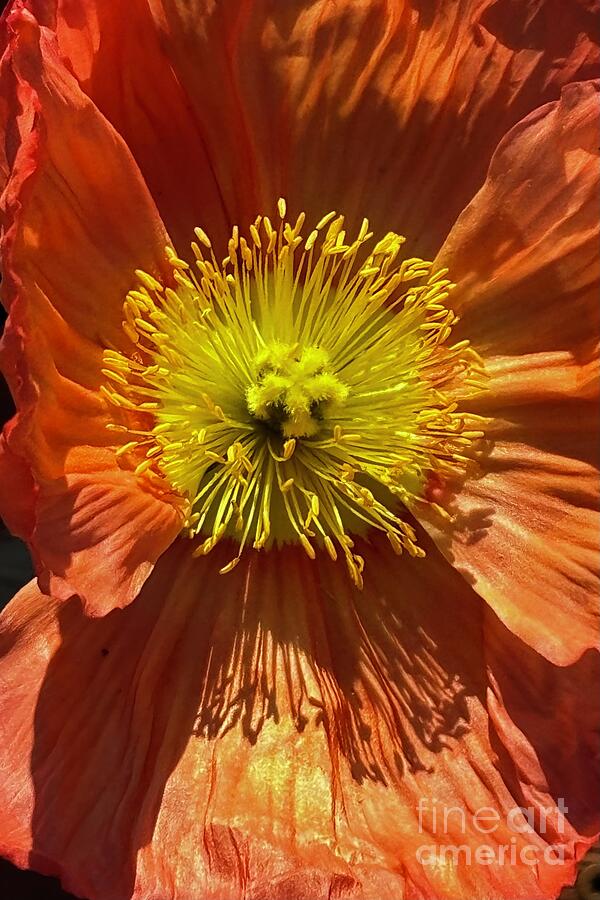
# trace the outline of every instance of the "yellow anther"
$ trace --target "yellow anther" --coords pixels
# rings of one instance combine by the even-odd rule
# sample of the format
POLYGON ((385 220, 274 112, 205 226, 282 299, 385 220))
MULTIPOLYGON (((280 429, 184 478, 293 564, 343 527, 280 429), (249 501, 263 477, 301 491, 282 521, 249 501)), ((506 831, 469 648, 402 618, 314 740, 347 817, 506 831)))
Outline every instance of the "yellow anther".
POLYGON ((366 218, 364 218, 361 225, 358 236, 357 240, 360 242, 364 241, 368 233, 369 227, 369 220, 366 218))
POLYGON ((213 462, 221 464, 225 464, 226 460, 223 456, 214 452, 209 450, 205 450, 204 454, 207 459, 213 462))
MULTIPOLYGON (((277 241, 277 233, 274 231, 272 231, 269 236, 269 240, 266 252, 268 255, 273 253, 275 249, 277 241)), ((282 253, 285 249, 287 252, 287 247, 282 248, 282 253)))
POLYGON ((283 459, 287 461, 293 456, 296 446, 296 438, 285 440, 283 448, 283 459))
POLYGON ((142 462, 135 468, 134 473, 136 476, 140 476, 145 472, 151 467, 153 463, 153 459, 146 459, 142 462))
POLYGON ((315 244, 319 236, 319 232, 317 230, 313 230, 310 234, 305 243, 305 247, 306 251, 310 251, 315 244))
POLYGON ((142 270, 136 269, 135 273, 138 279, 145 288, 150 291, 163 291, 163 284, 149 274, 142 270))
MULTIPOLYGON (((128 352, 106 349, 101 397, 118 412, 119 421, 109 424, 120 464, 155 489, 181 497, 185 534, 199 540, 193 555, 208 555, 225 535, 240 546, 234 558, 219 570, 225 574, 237 565, 244 551, 269 549, 273 542, 297 541, 311 559, 319 552, 344 559, 353 583, 362 587, 364 560, 354 553, 351 532, 374 529, 386 535, 394 552, 423 556, 413 528, 403 520, 398 504, 427 503, 425 488, 430 474, 468 477, 474 465, 471 448, 482 436, 489 421, 460 411, 457 400, 485 387, 483 361, 464 340, 448 345, 457 318, 445 305, 453 286, 446 271, 418 258, 396 261, 405 238, 391 231, 375 241, 364 218, 357 230, 335 212, 327 213, 304 238, 305 215, 301 212, 293 225, 286 221, 287 205, 282 197, 277 201, 278 229, 260 215, 243 235, 235 225, 228 241, 213 253, 209 236, 198 227, 190 249, 196 262, 193 268, 170 246, 165 251, 174 284, 165 287, 152 275, 137 269, 137 281, 124 299, 123 330, 130 342, 128 352)), ((438 503, 428 503, 435 514, 449 515, 438 503)))
POLYGON ((319 221, 315 227, 319 231, 327 225, 336 215, 335 211, 331 211, 322 217, 319 221))
POLYGON ((129 452, 138 446, 138 441, 131 441, 119 447, 116 451, 116 456, 119 457, 129 452))
POLYGON ((206 247, 210 249, 211 247, 211 243, 208 237, 202 228, 197 227, 193 230, 198 240, 206 247))
POLYGON ((189 268, 189 264, 184 260, 180 259, 172 248, 168 247, 165 250, 167 258, 169 262, 174 268, 178 268, 184 270, 189 268))
POLYGON ((120 384, 127 385, 128 383, 127 379, 121 374, 115 371, 108 369, 103 368, 101 371, 103 375, 113 381, 120 384))
POLYGON ((229 563, 224 566, 219 570, 220 574, 226 574, 232 571, 236 567, 240 560, 239 556, 230 561, 229 563))
POLYGON ((249 229, 250 231, 251 237, 256 247, 260 250, 262 246, 260 235, 258 229, 256 225, 252 224, 249 229))
POLYGON ((337 552, 330 536, 326 535, 324 539, 324 544, 330 558, 335 562, 337 559, 337 552))
POLYGON ((316 557, 315 549, 308 539, 305 534, 299 534, 299 540, 302 546, 309 557, 314 560, 316 557))

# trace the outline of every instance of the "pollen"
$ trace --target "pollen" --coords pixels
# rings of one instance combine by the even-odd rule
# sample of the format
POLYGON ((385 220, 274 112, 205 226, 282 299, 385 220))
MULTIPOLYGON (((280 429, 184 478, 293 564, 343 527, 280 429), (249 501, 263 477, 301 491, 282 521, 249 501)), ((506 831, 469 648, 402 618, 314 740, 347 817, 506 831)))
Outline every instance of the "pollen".
POLYGON ((328 213, 305 235, 303 212, 294 223, 286 220, 287 204, 280 198, 274 225, 267 216, 259 216, 244 235, 234 226, 224 259, 218 259, 207 232, 197 227, 188 260, 165 248, 171 275, 163 281, 137 269, 137 285, 124 300, 123 346, 105 350, 103 395, 115 413, 110 427, 120 442, 115 448, 122 467, 132 470, 146 488, 176 496, 186 509, 184 528, 195 556, 207 554, 226 536, 238 546, 233 559, 220 571, 229 572, 244 554, 295 540, 312 559, 321 548, 333 559, 343 558, 356 585, 362 586, 363 560, 355 551, 354 537, 374 529, 386 534, 393 552, 423 556, 407 512, 426 501, 425 488, 431 476, 462 474, 472 465, 474 447, 483 434, 483 419, 460 412, 458 403, 486 385, 483 363, 466 341, 450 342, 456 317, 446 303, 453 286, 446 270, 421 259, 402 257, 404 238, 393 231, 376 240, 366 218, 352 237, 341 214, 328 213))

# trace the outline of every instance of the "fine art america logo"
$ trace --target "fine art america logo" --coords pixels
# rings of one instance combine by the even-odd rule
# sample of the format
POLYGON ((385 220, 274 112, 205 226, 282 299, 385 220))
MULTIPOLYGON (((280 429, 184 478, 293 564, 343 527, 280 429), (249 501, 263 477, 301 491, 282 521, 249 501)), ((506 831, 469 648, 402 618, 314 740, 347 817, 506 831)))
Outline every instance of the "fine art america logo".
POLYGON ((486 806, 470 810, 457 806, 446 805, 433 798, 421 798, 417 807, 419 834, 427 835, 428 841, 418 846, 416 852, 417 861, 424 866, 465 865, 522 865, 535 866, 542 861, 550 865, 561 865, 565 860, 565 846, 560 836, 564 834, 565 816, 568 810, 563 798, 559 798, 555 807, 515 807, 502 814, 495 808, 486 806))

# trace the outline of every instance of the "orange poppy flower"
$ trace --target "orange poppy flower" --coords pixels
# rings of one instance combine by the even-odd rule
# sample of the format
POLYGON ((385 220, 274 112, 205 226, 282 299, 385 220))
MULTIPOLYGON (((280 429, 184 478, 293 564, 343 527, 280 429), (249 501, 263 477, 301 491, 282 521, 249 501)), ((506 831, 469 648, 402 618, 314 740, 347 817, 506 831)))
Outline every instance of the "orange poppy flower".
POLYGON ((2 360, 18 409, 2 436, 2 516, 30 546, 39 575, 2 614, 0 855, 60 878, 66 888, 89 900, 246 900, 548 898, 556 895, 597 833, 598 787, 592 768, 599 705, 589 686, 598 673, 595 425, 597 305, 597 50, 592 3, 546 0, 269 1, 16 0, 2 24, 3 299, 9 310, 2 360))

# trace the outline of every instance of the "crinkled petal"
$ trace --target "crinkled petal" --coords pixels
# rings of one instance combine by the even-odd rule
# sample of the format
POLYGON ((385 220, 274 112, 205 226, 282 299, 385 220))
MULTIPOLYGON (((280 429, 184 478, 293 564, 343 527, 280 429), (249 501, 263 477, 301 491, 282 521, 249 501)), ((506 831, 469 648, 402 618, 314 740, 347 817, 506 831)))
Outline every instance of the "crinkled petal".
POLYGON ((303 209, 317 218, 331 208, 344 213, 358 224, 366 214, 377 231, 396 230, 408 235, 411 247, 432 258, 459 213, 482 183, 493 151, 504 132, 541 103, 556 98, 562 85, 574 79, 593 77, 600 69, 593 17, 579 4, 550 1, 516 4, 506 0, 472 0, 431 3, 372 0, 341 4, 320 0, 294 0, 284 3, 261 2, 187 3, 180 0, 156 0, 150 5, 161 29, 164 49, 187 92, 202 128, 208 154, 230 209, 244 222, 260 211, 273 209, 278 195, 286 196, 294 212, 303 209))
POLYGON ((429 524, 441 547, 512 630, 555 662, 572 662, 587 647, 598 645, 598 469, 597 354, 600 271, 597 250, 598 151, 597 147, 598 85, 586 83, 567 86, 560 102, 543 107, 514 128, 497 150, 485 185, 459 219, 439 257, 448 266, 459 285, 454 305, 462 317, 456 337, 469 335, 487 360, 490 388, 470 404, 474 411, 493 418, 487 451, 482 454, 480 476, 447 488, 455 518, 452 528, 429 524))
POLYGON ((571 84, 563 91, 560 101, 542 106, 517 125, 503 140, 495 154, 484 186, 460 217, 440 252, 439 261, 448 266, 459 288, 452 297, 452 305, 461 318, 455 334, 467 338, 486 356, 520 356, 539 352, 566 351, 572 353, 574 366, 589 359, 600 331, 597 197, 599 181, 598 131, 600 124, 600 81, 571 84))
POLYGON ((17 117, 19 140, 7 138, 11 175, 3 195, 5 229, 2 245, 3 297, 10 313, 2 348, 3 367, 15 397, 17 416, 3 437, 4 468, 13 467, 23 489, 3 495, 3 516, 31 545, 46 585, 55 561, 60 558, 61 572, 73 576, 63 591, 87 598, 87 584, 94 583, 93 605, 99 610, 126 603, 138 591, 143 574, 176 535, 182 519, 172 504, 143 491, 119 469, 111 446, 116 438, 105 428, 110 418, 100 392, 103 347, 122 344, 122 305, 138 265, 154 272, 161 264, 167 235, 137 168, 125 145, 60 62, 50 37, 26 11, 14 11, 6 23, 12 34, 2 62, 6 96, 17 113, 25 91, 28 107, 17 117), (101 516, 92 504, 85 513, 81 504, 90 491, 74 490, 72 475, 80 486, 85 477, 106 490, 101 516), (112 550, 121 553, 95 582, 93 572, 97 545, 106 537, 112 550), (71 519, 75 506, 78 518, 87 517, 88 545, 71 519), (143 531, 148 533, 142 548, 130 549, 143 531), (135 558, 137 571, 128 571, 135 558), (85 582, 74 575, 85 572, 85 582))
POLYGON ((111 468, 103 472, 71 473, 58 483, 48 484, 40 494, 37 506, 37 522, 32 537, 33 549, 43 548, 43 571, 40 577, 40 586, 57 598, 68 599, 73 593, 73 585, 77 585, 88 611, 94 614, 103 613, 117 606, 123 606, 138 594, 159 555, 175 537, 180 527, 180 519, 170 504, 157 501, 140 489, 134 476, 111 468))
POLYGON ((600 437, 595 402, 555 402, 548 402, 492 410, 496 423, 489 433, 494 449, 480 460, 481 473, 455 489, 448 500, 453 519, 451 526, 430 519, 428 528, 446 555, 510 628, 526 642, 559 665, 575 661, 587 647, 598 647, 598 615, 599 533, 597 448, 600 437))
POLYGON ((378 231, 397 230, 408 235, 412 249, 432 258, 459 213, 483 182, 493 150, 509 128, 540 104, 557 97, 561 86, 573 80, 592 77, 600 71, 594 16, 583 4, 549 0, 516 4, 510 0, 474 0, 394 3, 382 0, 335 4, 325 0, 262 0, 210 2, 86 0, 74 8, 70 0, 26 0, 41 22, 56 30, 60 47, 83 87, 126 140, 140 166, 173 237, 186 247, 192 225, 201 224, 222 242, 227 224, 247 225, 258 213, 273 212, 278 195, 286 196, 293 212, 304 208, 315 219, 335 208, 358 224, 366 214, 378 231), (152 103, 148 102, 148 82, 152 82, 152 103))
POLYGON ((366 561, 366 588, 357 592, 339 565, 320 554, 313 563, 296 546, 245 557, 227 577, 216 574, 236 548, 223 544, 202 560, 191 559, 189 543, 180 539, 163 556, 134 603, 101 619, 87 620, 76 598, 60 606, 27 587, 5 611, 0 722, 12 739, 2 744, 0 851, 20 863, 59 875, 67 888, 92 900, 161 899, 323 900, 335 896, 367 900, 474 897, 547 900, 572 878, 573 857, 582 855, 593 834, 596 811, 594 773, 578 776, 592 752, 598 705, 586 689, 598 659, 593 653, 566 669, 557 669, 508 631, 432 545, 426 560, 393 557, 386 542, 358 546, 366 561), (528 849, 535 863, 468 864, 466 855, 481 846, 528 849), (462 845, 458 858, 436 865, 431 845, 462 845), (542 718, 565 714, 570 714, 570 740, 558 729, 538 726, 542 718), (497 816, 493 831, 483 834, 476 812, 497 816), (563 821, 555 808, 560 796, 570 810, 563 821), (541 827, 541 807, 547 807, 547 825, 541 827))
POLYGON ((147 3, 143 0, 80 2, 75 5, 68 0, 27 0, 27 5, 41 24, 55 31, 61 56, 67 60, 81 87, 124 140, 133 155, 179 253, 188 249, 196 224, 209 227, 212 238, 221 244, 229 238, 231 226, 225 195, 231 182, 241 180, 244 173, 236 169, 235 180, 229 174, 222 185, 215 177, 213 163, 206 150, 204 133, 206 126, 199 118, 169 61, 147 3))

